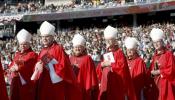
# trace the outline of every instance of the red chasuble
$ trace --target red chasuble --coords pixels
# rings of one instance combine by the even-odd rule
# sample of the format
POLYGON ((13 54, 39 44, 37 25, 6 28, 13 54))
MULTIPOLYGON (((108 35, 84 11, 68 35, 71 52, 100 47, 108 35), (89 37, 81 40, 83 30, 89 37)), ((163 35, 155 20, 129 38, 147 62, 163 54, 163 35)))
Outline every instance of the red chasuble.
POLYGON ((10 88, 10 99, 13 100, 35 100, 35 85, 30 79, 32 75, 34 68, 35 64, 37 61, 37 54, 30 49, 28 50, 23 53, 17 52, 11 64, 10 63, 10 67, 14 67, 12 66, 16 63, 18 67, 18 72, 16 72, 12 73, 13 76, 10 88), (23 85, 22 80, 26 82, 23 85))
POLYGON ((83 93, 83 100, 97 100, 98 94, 98 81, 95 68, 95 65, 92 59, 89 55, 84 55, 80 56, 77 56, 79 57, 73 56, 71 56, 70 59, 71 63, 77 78, 77 81, 83 93))
MULTIPOLYGON (((64 52, 63 47, 55 42, 49 47, 45 48, 43 48, 40 52, 38 60, 40 60, 44 61, 43 59, 45 59, 46 55, 49 55, 49 59, 51 58, 56 60, 59 63, 52 65, 54 66, 54 70, 56 74, 57 75, 62 78, 62 81, 61 81, 57 83, 52 83, 51 78, 49 72, 48 66, 46 65, 44 65, 44 67, 43 72, 42 72, 38 81, 37 98, 37 100, 81 100, 81 94, 77 87, 75 86, 77 85, 76 83, 75 76, 72 69, 69 59, 68 55, 64 52), (43 57, 44 55, 44 58, 43 57)), ((48 62, 46 61, 42 63, 47 64, 48 62)))
POLYGON ((128 98, 130 100, 136 100, 136 97, 133 85, 133 82, 132 82, 128 66, 127 61, 124 54, 123 53, 121 49, 117 49, 117 50, 113 52, 114 57, 115 61, 114 63, 111 63, 111 67, 102 68, 100 63, 99 66, 98 64, 97 71, 98 77, 101 81, 100 93, 98 99, 99 100, 125 100, 125 98, 128 98))
POLYGON ((137 57, 130 60, 128 58, 127 62, 128 60, 128 64, 130 72, 131 77, 133 82, 136 95, 137 99, 138 100, 143 100, 141 99, 142 97, 140 96, 143 96, 144 88, 146 86, 146 82, 145 82, 147 78, 146 77, 146 65, 142 58, 141 59, 138 55, 137 57))
POLYGON ((159 69, 160 71, 160 75, 156 76, 153 77, 154 81, 155 87, 153 91, 154 95, 155 93, 154 98, 155 96, 157 100, 175 100, 175 60, 172 52, 168 50, 164 49, 164 50, 161 54, 157 54, 157 53, 156 51, 152 59, 152 62, 150 67, 150 71, 154 69, 159 69))

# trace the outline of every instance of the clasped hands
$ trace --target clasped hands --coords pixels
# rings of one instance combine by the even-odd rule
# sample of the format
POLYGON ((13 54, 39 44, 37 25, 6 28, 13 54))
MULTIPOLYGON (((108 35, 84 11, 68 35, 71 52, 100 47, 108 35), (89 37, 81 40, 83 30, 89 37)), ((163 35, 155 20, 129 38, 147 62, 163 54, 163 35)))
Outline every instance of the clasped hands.
POLYGON ((160 75, 160 70, 159 69, 157 70, 153 70, 152 69, 151 74, 154 76, 160 75))

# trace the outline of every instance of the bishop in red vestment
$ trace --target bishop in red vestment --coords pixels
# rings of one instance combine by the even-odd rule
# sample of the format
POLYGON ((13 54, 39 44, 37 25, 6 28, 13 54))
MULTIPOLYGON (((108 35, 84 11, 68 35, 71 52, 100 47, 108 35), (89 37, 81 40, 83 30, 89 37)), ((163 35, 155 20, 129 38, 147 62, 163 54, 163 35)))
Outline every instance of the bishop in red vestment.
POLYGON ((55 32, 54 34, 55 28, 52 24, 46 21, 44 22, 43 22, 40 28, 41 35, 42 37, 42 42, 44 46, 40 53, 39 54, 38 61, 35 68, 35 71, 37 71, 40 73, 38 78, 37 96, 37 100, 81 100, 81 96, 80 93, 76 87, 76 83, 75 76, 72 69, 68 55, 64 52, 63 47, 55 42, 54 38, 55 32))
POLYGON ((33 51, 32 50, 29 43, 32 36, 29 32, 24 29, 22 29, 17 35, 17 37, 19 44, 20 51, 16 53, 14 58, 10 66, 9 72, 11 72, 12 78, 13 76, 10 88, 10 100, 35 100, 35 85, 30 79, 31 76, 33 72, 35 64, 37 61, 37 54, 33 51))
POLYGON ((83 96, 83 100, 97 100, 98 94, 98 81, 96 72, 95 67, 95 65, 92 59, 89 55, 87 55, 85 46, 85 42, 86 42, 84 38, 84 37, 79 34, 76 34, 73 39, 72 41, 73 43, 74 48, 73 49, 73 56, 70 57, 70 60, 75 73, 77 78, 77 81, 82 91, 83 96))
POLYGON ((153 28, 150 34, 151 37, 153 41, 153 44, 155 48, 155 52, 152 58, 151 66, 150 67, 150 71, 151 75, 154 80, 154 84, 155 84, 157 90, 154 90, 154 92, 156 99, 153 100, 175 100, 175 60, 172 52, 168 50, 164 47, 164 41, 163 43, 164 34, 162 30, 157 28, 153 28))
POLYGON ((143 59, 140 57, 139 56, 137 52, 137 48, 138 42, 135 38, 131 37, 127 37, 125 41, 125 46, 127 50, 127 58, 128 58, 127 60, 130 72, 131 78, 133 82, 136 95, 137 99, 138 100, 143 100, 144 98, 144 89, 146 86, 146 79, 147 81, 146 74, 146 65, 143 59))
POLYGON ((115 40, 117 33, 117 29, 114 28, 110 26, 108 26, 104 31, 104 35, 106 42, 107 50, 109 54, 106 54, 107 56, 104 55, 103 58, 104 58, 102 62, 98 65, 97 69, 97 73, 100 80, 100 91, 99 95, 98 100, 123 100, 127 99, 132 100, 136 100, 135 92, 134 89, 130 74, 126 58, 124 54, 120 48, 118 48, 118 45, 116 39, 115 40))

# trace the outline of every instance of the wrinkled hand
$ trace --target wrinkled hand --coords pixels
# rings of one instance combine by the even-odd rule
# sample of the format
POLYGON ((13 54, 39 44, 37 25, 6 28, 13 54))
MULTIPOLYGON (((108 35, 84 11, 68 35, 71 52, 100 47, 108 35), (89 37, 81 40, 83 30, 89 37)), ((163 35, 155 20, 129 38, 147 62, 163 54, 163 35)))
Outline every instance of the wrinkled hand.
POLYGON ((39 71, 40 72, 44 71, 43 70, 43 64, 40 60, 39 62, 37 62, 35 66, 35 70, 39 71))
POLYGON ((111 62, 109 61, 105 61, 101 62, 101 64, 102 67, 107 67, 111 65, 111 62))
POLYGON ((160 70, 153 70, 152 69, 151 74, 155 76, 157 75, 160 75, 160 70))

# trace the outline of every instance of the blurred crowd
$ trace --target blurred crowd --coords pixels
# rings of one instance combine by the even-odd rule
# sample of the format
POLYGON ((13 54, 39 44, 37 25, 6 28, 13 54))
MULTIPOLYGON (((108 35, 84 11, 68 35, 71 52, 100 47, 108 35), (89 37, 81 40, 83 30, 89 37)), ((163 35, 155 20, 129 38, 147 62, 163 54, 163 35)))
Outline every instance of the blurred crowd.
MULTIPOLYGON (((47 5, 44 5, 39 2, 20 3, 13 5, 6 3, 0 7, 0 13, 5 14, 9 14, 26 13, 40 13, 51 12, 55 12, 72 11, 81 10, 86 9, 84 10, 91 9, 103 8, 114 7, 123 6, 127 5, 143 3, 156 2, 160 2, 161 0, 125 0, 127 1, 123 0, 73 0, 72 2, 60 5, 51 4, 47 5)), ((165 0, 162 0, 163 1, 165 0)))

